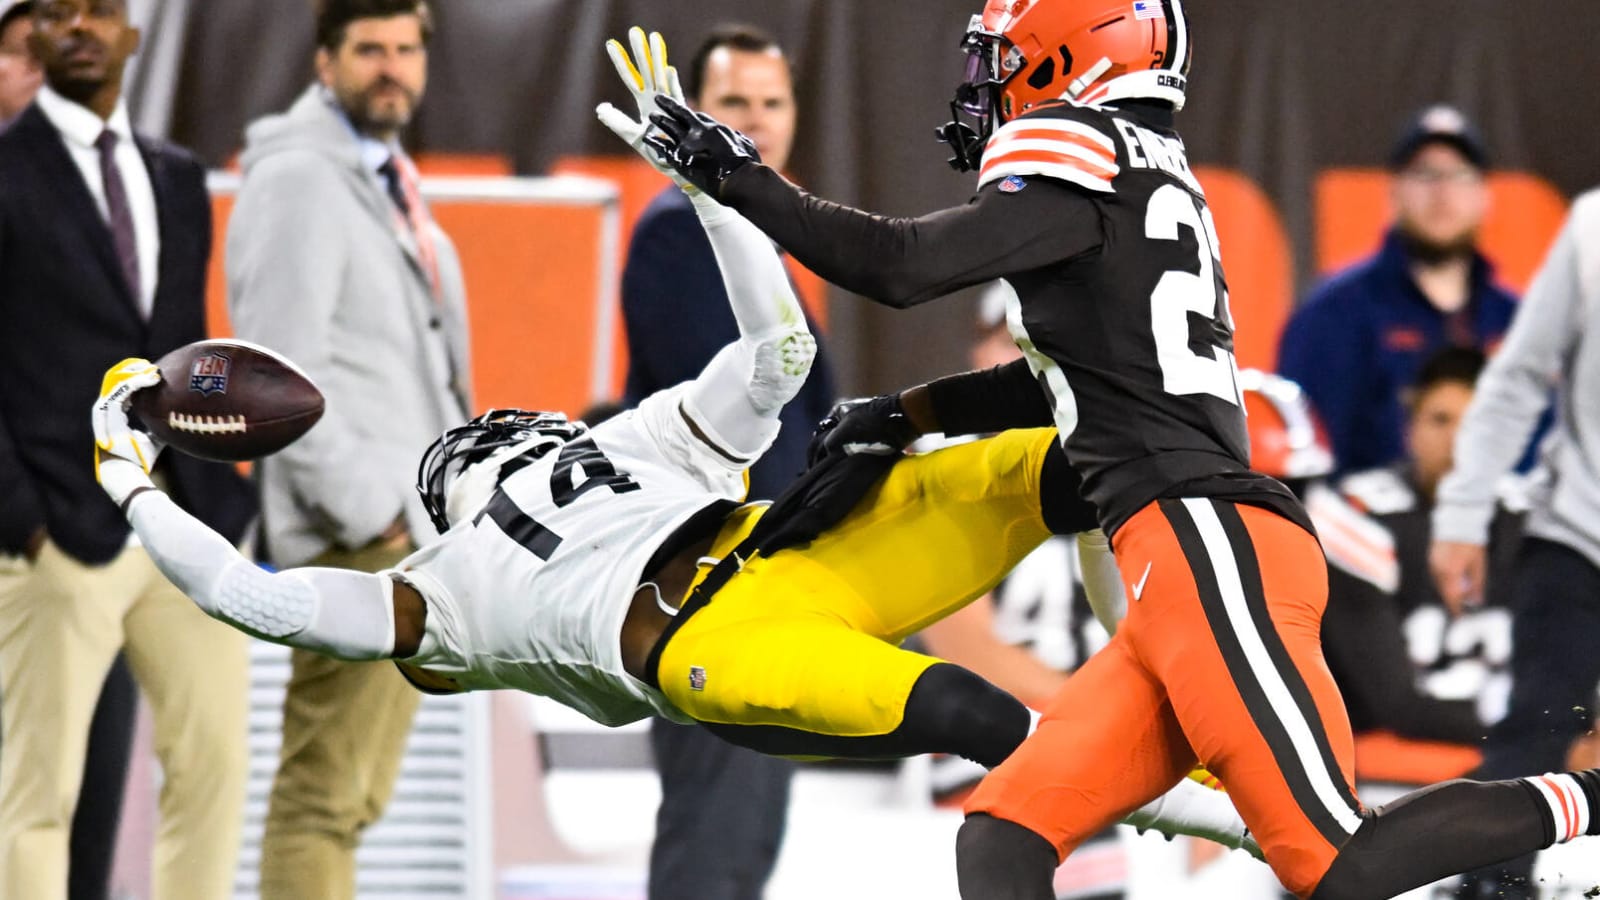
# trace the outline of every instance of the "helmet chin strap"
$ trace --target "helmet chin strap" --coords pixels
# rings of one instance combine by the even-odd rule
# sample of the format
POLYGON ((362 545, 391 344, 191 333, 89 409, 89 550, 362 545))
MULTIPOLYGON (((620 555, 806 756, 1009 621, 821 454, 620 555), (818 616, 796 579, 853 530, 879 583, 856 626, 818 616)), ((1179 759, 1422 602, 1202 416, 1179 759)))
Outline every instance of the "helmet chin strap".
POLYGON ((1107 57, 1103 57, 1081 76, 1070 84, 1067 91, 1068 97, 1075 100, 1085 92, 1109 70, 1114 63, 1107 57))

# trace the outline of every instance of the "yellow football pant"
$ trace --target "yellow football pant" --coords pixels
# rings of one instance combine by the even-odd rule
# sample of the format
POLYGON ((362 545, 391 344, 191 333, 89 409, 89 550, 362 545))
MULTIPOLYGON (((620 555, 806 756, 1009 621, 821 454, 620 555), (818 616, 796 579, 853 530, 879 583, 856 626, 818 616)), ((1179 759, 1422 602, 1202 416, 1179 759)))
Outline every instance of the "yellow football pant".
MULTIPOLYGON (((894 466, 848 517, 809 546, 752 559, 666 642, 657 673, 662 692, 680 709, 701 722, 722 725, 766 725, 841 737, 885 735, 899 727, 913 684, 937 659, 898 648, 902 639, 983 595, 1050 535, 1040 512, 1039 483, 1043 460, 1057 434, 1053 428, 1012 432, 910 458, 894 466)), ((710 555, 725 556, 747 535, 766 508, 747 506, 733 513, 715 541, 710 555)))

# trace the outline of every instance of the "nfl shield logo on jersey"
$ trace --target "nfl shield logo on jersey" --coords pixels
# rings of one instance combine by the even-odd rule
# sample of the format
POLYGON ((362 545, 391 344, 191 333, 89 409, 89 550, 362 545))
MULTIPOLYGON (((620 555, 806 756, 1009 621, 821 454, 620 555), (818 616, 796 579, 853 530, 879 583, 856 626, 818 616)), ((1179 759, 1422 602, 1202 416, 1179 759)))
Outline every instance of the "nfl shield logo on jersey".
POLYGON ((705 669, 699 666, 691 666, 689 672, 689 681, 691 689, 695 691, 703 691, 706 685, 707 679, 707 675, 705 669))
POLYGON ((210 354, 197 359, 192 363, 189 387, 191 391, 206 396, 226 393, 230 363, 228 357, 218 354, 210 354))
POLYGON ((1013 175, 1004 179, 997 187, 1000 192, 1011 194, 1019 192, 1026 187, 1026 182, 1021 176, 1013 175))

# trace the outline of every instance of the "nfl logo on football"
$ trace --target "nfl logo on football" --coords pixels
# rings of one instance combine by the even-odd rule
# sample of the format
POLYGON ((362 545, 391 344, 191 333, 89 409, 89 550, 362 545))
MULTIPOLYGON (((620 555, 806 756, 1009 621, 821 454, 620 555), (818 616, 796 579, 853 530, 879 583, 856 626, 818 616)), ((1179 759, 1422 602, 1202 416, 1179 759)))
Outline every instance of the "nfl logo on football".
POLYGON ((228 357, 218 354, 211 354, 197 359, 192 363, 189 389, 204 396, 226 393, 230 363, 228 357))

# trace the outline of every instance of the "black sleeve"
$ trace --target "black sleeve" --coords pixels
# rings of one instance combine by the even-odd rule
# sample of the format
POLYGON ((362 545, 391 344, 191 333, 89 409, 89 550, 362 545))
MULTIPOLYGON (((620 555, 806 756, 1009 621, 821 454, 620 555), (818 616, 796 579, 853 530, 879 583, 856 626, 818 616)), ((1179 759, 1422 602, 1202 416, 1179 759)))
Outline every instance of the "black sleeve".
POLYGON ((964 205, 913 218, 895 218, 871 214, 820 199, 805 192, 766 166, 747 166, 729 178, 719 199, 742 213, 806 267, 828 281, 881 304, 897 308, 914 306, 966 287, 1069 259, 1098 248, 1102 240, 1100 215, 1093 201, 1078 189, 1043 178, 1031 179, 1022 190, 1007 194, 990 184, 964 205))
MULTIPOLYGON (((1017 428, 1049 427, 1055 423, 1050 403, 1023 358, 1007 364, 938 379, 928 384, 929 400, 941 430, 948 435, 986 434, 1017 428)), ((1076 534, 1099 527, 1097 507, 1083 497, 1081 477, 1068 461, 1059 441, 1054 441, 1046 457, 1040 479, 1040 503, 1045 522, 1054 534, 1076 534)))
POLYGON ((1016 428, 1045 427, 1054 424, 1053 413, 1049 400, 1023 358, 1008 364, 941 378, 928 384, 929 398, 941 429, 947 435, 985 434, 1016 428))
MULTIPOLYGON (((0 410, 0 496, 6 499, 0 506, 0 554, 21 555, 33 533, 45 524, 46 512, 39 486, 22 462, 4 414, 0 410)), ((22 315, 22 310, 12 308, 15 303, 4 283, 0 283, 0 317, 7 320, 22 315)), ((0 260, 8 249, 7 221, 0 211, 0 260)), ((5 271, 1 262, 0 271, 5 271)))
POLYGON ((1472 701, 1443 700, 1425 695, 1418 688, 1415 668, 1405 648, 1402 625, 1393 599, 1371 584, 1336 568, 1329 568, 1330 595, 1322 626, 1322 639, 1325 656, 1350 709, 1353 723, 1358 730, 1383 729, 1411 739, 1470 744, 1478 743, 1486 733, 1472 701))

